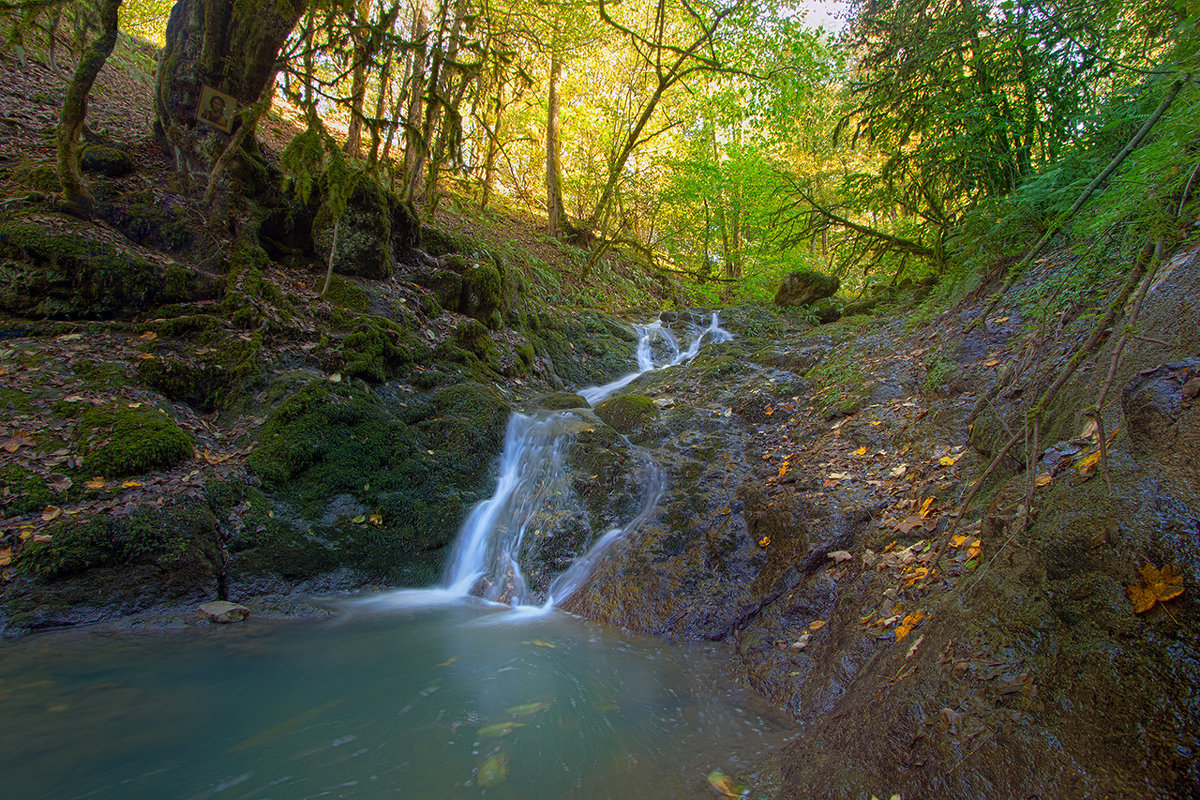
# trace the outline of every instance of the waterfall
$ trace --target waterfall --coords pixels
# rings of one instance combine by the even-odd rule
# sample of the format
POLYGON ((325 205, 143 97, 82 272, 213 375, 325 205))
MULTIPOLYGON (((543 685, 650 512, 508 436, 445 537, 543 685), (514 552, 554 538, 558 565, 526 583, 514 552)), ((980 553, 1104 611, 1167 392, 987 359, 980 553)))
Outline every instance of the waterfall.
MULTIPOLYGON (((543 547, 547 526, 586 527, 586 509, 573 488, 567 458, 575 436, 593 424, 587 411, 514 412, 509 419, 499 465, 499 475, 495 494, 475 506, 456 537, 441 587, 408 593, 412 603, 438 602, 473 595, 512 605, 553 607, 583 586, 610 547, 651 516, 665 488, 665 476, 647 453, 632 447, 641 463, 637 466, 641 493, 637 512, 620 526, 599 533, 585 530, 586 548, 541 590, 530 585, 529 559, 543 547)), ((714 311, 710 323, 683 348, 671 330, 659 321, 635 327, 639 335, 636 370, 607 384, 585 388, 577 392, 592 406, 615 394, 643 374, 690 361, 704 344, 731 340, 733 336, 720 327, 718 314, 714 311)))

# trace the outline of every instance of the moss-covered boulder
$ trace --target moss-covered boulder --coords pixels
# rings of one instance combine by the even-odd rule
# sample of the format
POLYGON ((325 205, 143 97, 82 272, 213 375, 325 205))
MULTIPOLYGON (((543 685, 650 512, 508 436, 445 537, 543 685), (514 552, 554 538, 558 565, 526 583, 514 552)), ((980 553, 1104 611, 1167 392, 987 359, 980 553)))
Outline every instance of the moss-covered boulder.
POLYGON ((565 385, 575 387, 607 382, 630 372, 635 368, 638 334, 632 326, 593 312, 587 311, 564 315, 546 311, 536 315, 531 315, 528 335, 536 354, 545 359, 553 369, 553 374, 565 385))
POLYGON ((327 258, 334 243, 334 232, 336 227, 336 249, 332 257, 334 272, 374 279, 385 279, 391 274, 394 264, 392 245, 392 211, 387 193, 380 183, 371 176, 363 175, 357 182, 343 213, 339 220, 327 204, 318 212, 312 226, 312 236, 318 254, 327 258))
POLYGON ((250 510, 234 540, 232 568, 237 575, 272 573, 296 580, 340 569, 354 570, 361 578, 418 584, 433 580, 469 507, 489 494, 494 460, 501 447, 508 407, 496 391, 478 384, 465 383, 440 390, 424 403, 389 403, 360 387, 320 380, 309 383, 277 407, 265 425, 257 450, 250 456, 249 465, 262 480, 262 491, 249 495, 250 510))
POLYGON ((0 222, 0 309, 20 317, 65 319, 106 318, 135 315, 164 303, 188 301, 195 298, 201 288, 192 271, 176 266, 164 266, 118 250, 108 242, 96 239, 80 229, 78 221, 68 217, 49 217, 44 219, 0 222))
POLYGON ((813 270, 802 270, 789 273, 784 279, 774 299, 775 304, 783 306, 797 306, 810 305, 821 299, 832 296, 841 285, 838 279, 813 270))
POLYGON ((128 153, 121 149, 103 145, 92 144, 84 147, 81 156, 81 167, 86 172, 101 174, 110 177, 120 177, 130 173, 134 170, 134 164, 128 153))
POLYGON ((538 398, 533 402, 536 408, 549 411, 565 410, 581 408, 590 408, 588 401, 578 394, 561 392, 547 395, 538 398))
POLYGON ((49 486, 45 478, 17 464, 0 468, 0 515, 5 517, 38 511, 57 502, 62 502, 62 493, 49 486))
POLYGON ((595 413, 610 426, 619 432, 627 435, 635 432, 643 427, 647 421, 657 416, 658 409, 650 398, 632 394, 623 394, 601 402, 595 408, 595 413))
POLYGON ((118 477, 142 474, 152 470, 174 468, 193 456, 195 442, 194 436, 180 428, 169 415, 151 406, 134 403, 119 403, 114 405, 94 407, 85 412, 78 423, 77 434, 84 449, 83 471, 88 475, 118 477))

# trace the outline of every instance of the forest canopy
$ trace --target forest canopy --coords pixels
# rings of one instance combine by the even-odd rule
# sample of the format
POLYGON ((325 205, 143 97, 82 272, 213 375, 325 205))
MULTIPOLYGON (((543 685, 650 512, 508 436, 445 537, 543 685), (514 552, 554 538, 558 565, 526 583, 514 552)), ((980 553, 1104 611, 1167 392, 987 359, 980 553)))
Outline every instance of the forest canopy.
POLYGON ((426 219, 443 204, 483 212, 497 205, 523 208, 545 220, 546 234, 588 253, 589 265, 612 249, 688 281, 713 298, 767 298, 789 270, 816 269, 839 276, 850 296, 933 278, 959 292, 971 290, 1077 219, 1095 251, 1141 246, 1123 233, 1132 225, 1184 240, 1200 148, 1196 80, 1197 8, 1186 0, 856 0, 844 6, 844 25, 832 33, 808 25, 806 5, 775 0, 656 0, 646 3, 599 0, 304 0, 274 3, 143 0, 11 0, 0 5, 10 45, 23 51, 82 50, 100 37, 105 8, 120 5, 119 29, 161 47, 157 97, 160 134, 184 170, 212 170, 222 144, 203 146, 212 129, 193 133, 190 115, 203 83, 236 97, 244 138, 267 109, 295 120, 303 130, 282 160, 294 187, 311 186, 315 175, 376 175, 426 219), (1096 214, 1079 214, 1084 202, 1097 204, 1096 214))

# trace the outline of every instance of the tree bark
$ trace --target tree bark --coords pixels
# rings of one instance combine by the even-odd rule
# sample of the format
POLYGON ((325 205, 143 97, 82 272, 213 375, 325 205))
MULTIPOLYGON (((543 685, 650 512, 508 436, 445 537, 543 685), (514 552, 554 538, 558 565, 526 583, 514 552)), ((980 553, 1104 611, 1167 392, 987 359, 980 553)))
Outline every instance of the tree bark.
POLYGON ((355 44, 353 55, 350 107, 350 117, 344 151, 355 159, 361 154, 361 138, 366 89, 366 66, 373 56, 371 44, 372 36, 368 28, 371 4, 371 0, 359 0, 356 7, 355 44))
POLYGON ((83 180, 79 164, 78 145, 87 110, 87 99, 94 81, 114 48, 118 33, 118 11, 122 0, 104 0, 100 10, 102 29, 100 36, 91 44, 80 60, 67 91, 56 132, 57 154, 57 173, 69 208, 81 214, 90 214, 93 205, 91 196, 83 180))
POLYGON ((558 238, 561 232, 564 213, 561 188, 561 172, 560 155, 561 147, 559 127, 560 106, 559 87, 562 69, 561 57, 558 51, 558 41, 553 41, 552 46, 548 94, 548 105, 546 131, 546 153, 545 176, 547 195, 547 231, 549 236, 558 238))
POLYGON ((166 31, 166 43, 159 60, 155 89, 156 132, 184 178, 196 173, 208 174, 223 148, 226 134, 195 119, 204 84, 235 97, 240 105, 256 102, 276 72, 278 54, 307 5, 307 0, 274 0, 268 4, 247 0, 178 0, 172 8, 166 31))

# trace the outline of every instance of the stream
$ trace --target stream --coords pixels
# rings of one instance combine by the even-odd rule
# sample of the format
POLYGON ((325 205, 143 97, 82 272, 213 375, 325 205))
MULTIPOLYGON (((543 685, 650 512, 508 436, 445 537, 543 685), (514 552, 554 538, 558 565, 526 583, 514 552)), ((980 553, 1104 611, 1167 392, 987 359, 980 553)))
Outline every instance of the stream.
MULTIPOLYGON (((0 646, 0 768, 7 797, 20 798, 411 798, 689 798, 712 793, 704 777, 716 769, 749 783, 754 797, 769 779, 752 773, 791 734, 784 720, 735 686, 725 645, 665 643, 574 618, 554 606, 585 583, 599 558, 652 511, 663 489, 663 475, 647 456, 635 469, 642 496, 630 518, 605 530, 586 531, 583 554, 539 590, 527 581, 529 542, 542 522, 577 511, 562 458, 581 413, 537 411, 511 417, 494 496, 475 508, 464 525, 440 586, 327 601, 334 615, 317 621, 255 620, 231 626, 194 626, 146 631, 113 628, 38 634, 0 646)), ((580 392, 593 405, 646 372, 693 358, 703 341, 729 339, 715 316, 685 347, 660 323, 639 327, 638 370, 617 381, 580 392)))

